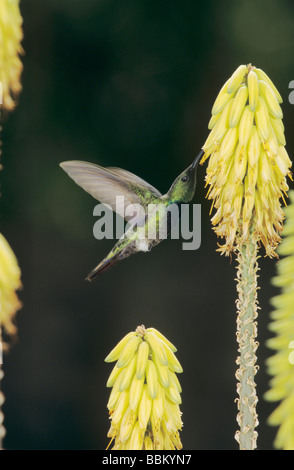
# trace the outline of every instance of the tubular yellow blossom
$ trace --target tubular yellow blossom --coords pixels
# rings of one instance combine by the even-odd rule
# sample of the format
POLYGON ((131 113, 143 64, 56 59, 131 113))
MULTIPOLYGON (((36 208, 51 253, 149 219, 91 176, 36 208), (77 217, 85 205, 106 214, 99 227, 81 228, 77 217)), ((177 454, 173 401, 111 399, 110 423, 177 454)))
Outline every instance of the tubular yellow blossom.
POLYGON ((0 327, 4 329, 5 332, 11 335, 16 333, 16 327, 12 322, 17 311, 21 308, 21 304, 17 296, 16 291, 21 288, 20 271, 16 258, 9 244, 2 234, 0 234, 0 327))
POLYGON ((0 109, 2 108, 8 111, 12 110, 15 106, 15 101, 21 90, 21 75, 23 67, 19 56, 24 53, 21 44, 23 38, 22 27, 22 19, 19 7, 19 0, 0 0, 0 94, 2 99, 0 99, 0 109))
POLYGON ((112 388, 108 404, 111 423, 108 436, 114 443, 113 450, 178 450, 182 448, 179 433, 182 427, 181 412, 179 406, 181 402, 181 387, 176 374, 182 372, 182 368, 174 353, 177 348, 158 331, 152 327, 147 329, 142 325, 124 337, 106 358, 107 362, 117 361, 107 382, 107 386, 112 388))
POLYGON ((212 117, 209 123, 210 133, 203 147, 205 153, 202 163, 210 156, 205 182, 210 186, 207 197, 213 201, 211 206, 216 208, 216 214, 212 219, 216 235, 225 238, 225 244, 218 249, 227 255, 236 249, 237 243, 245 243, 249 235, 262 242, 269 257, 277 256, 276 249, 281 239, 280 234, 283 227, 284 214, 281 208, 280 200, 288 192, 287 176, 291 177, 290 169, 292 164, 285 148, 286 143, 282 121, 281 96, 268 76, 262 70, 250 65, 240 66, 222 88, 212 108, 212 117))
POLYGON ((286 221, 283 234, 283 238, 278 250, 278 253, 283 256, 277 265, 277 275, 273 280, 273 284, 282 290, 280 294, 271 299, 274 309, 271 314, 271 322, 269 328, 276 335, 268 341, 267 346, 276 351, 267 361, 268 372, 272 377, 269 390, 266 392, 265 397, 268 401, 280 402, 269 418, 269 424, 279 427, 274 444, 276 448, 287 450, 294 450, 294 327, 293 316, 294 294, 294 191, 290 191, 290 197, 291 203, 285 210, 286 221))

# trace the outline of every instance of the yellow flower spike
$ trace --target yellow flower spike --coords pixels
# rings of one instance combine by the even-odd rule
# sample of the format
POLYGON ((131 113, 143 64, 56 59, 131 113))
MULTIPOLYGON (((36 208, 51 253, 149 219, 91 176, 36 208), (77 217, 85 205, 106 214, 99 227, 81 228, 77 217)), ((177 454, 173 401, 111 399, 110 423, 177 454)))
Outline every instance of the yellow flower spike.
POLYGON ((107 406, 109 410, 111 424, 108 436, 111 440, 109 446, 113 443, 112 450, 173 450, 183 448, 178 434, 182 427, 181 413, 179 407, 181 400, 181 387, 176 372, 182 372, 182 368, 175 355, 176 347, 163 335, 157 330, 153 328, 146 329, 142 324, 133 332, 125 336, 106 358, 108 362, 117 361, 107 382, 107 386, 112 388, 107 406), (166 431, 163 424, 163 416, 169 423, 166 431))
MULTIPOLYGON (((231 96, 232 100, 225 102, 231 105, 229 121, 227 115, 223 118, 226 108, 217 107, 220 116, 208 136, 209 147, 203 146, 205 158, 209 158, 206 177, 206 181, 209 186, 207 197, 213 201, 212 207, 218 209, 217 214, 212 220, 215 232, 224 236, 226 245, 223 251, 227 255, 236 248, 239 238, 244 242, 252 231, 254 236, 265 245, 266 253, 275 256, 275 251, 279 234, 268 225, 282 228, 283 215, 280 200, 287 191, 288 187, 285 177, 292 176, 290 170, 292 163, 285 149, 284 127, 281 118, 280 104, 281 98, 277 90, 265 73, 251 65, 245 66, 241 65, 222 88, 221 96, 231 96), (247 175, 249 191, 254 197, 254 205, 251 209, 251 218, 246 217, 236 223, 235 239, 232 244, 232 236, 234 232, 231 221, 237 219, 231 214, 236 208, 233 203, 235 194, 238 189, 237 183, 244 185, 247 175), (209 137, 216 133, 215 129, 223 119, 226 132, 220 140, 216 142, 209 137), (262 214, 265 210, 269 210, 271 206, 271 213, 263 228, 261 220, 265 219, 262 214), (270 204, 267 198, 269 191, 264 187, 267 183, 272 186, 270 204), (257 185, 260 193, 260 205, 258 198, 257 185), (236 127, 229 128, 229 124, 236 127)), ((248 202, 247 190, 243 194, 242 206, 248 202)))
MULTIPOLYGON (((262 70, 250 65, 240 65, 223 87, 213 107, 212 115, 219 115, 217 119, 212 117, 209 124, 211 129, 203 148, 204 154, 201 165, 209 158, 205 178, 208 189, 206 197, 212 201, 211 210, 216 209, 211 219, 214 230, 217 236, 224 239, 224 244, 217 249, 223 254, 228 255, 235 253, 237 257, 237 341, 239 346, 238 369, 236 373, 238 398, 237 403, 238 412, 237 419, 240 428, 235 435, 241 449, 251 450, 257 447, 257 433, 255 429, 258 424, 256 409, 257 398, 254 377, 256 373, 257 325, 256 321, 258 309, 257 294, 258 250, 262 244, 268 257, 277 257, 276 249, 280 243, 284 217, 282 206, 288 191, 287 176, 291 178, 290 170, 292 163, 285 149, 284 125, 282 121, 281 96, 267 75, 262 70), (231 106, 229 117, 223 115, 228 106, 231 106), (218 127, 223 120, 223 133, 218 133, 218 127), (222 135, 221 139, 215 140, 216 135, 222 135)), ((175 384, 172 380, 166 395, 168 399, 177 403, 177 387, 173 388, 175 384)), ((280 300, 279 311, 284 309, 284 301, 280 300)), ((288 248, 294 253, 294 241, 288 248)))
POLYGON ((280 288, 281 293, 271 299, 271 303, 275 309, 271 313, 271 321, 269 328, 276 335, 267 341, 267 346, 274 351, 274 355, 268 358, 266 364, 267 364, 268 372, 272 377, 269 390, 266 392, 265 397, 268 401, 280 402, 269 418, 269 424, 273 426, 278 426, 278 430, 274 444, 276 448, 286 450, 294 450, 294 346, 294 327, 293 316, 294 292, 294 190, 289 193, 290 199, 290 204, 285 210, 286 221, 282 241, 278 249, 279 254, 284 257, 277 263, 277 273, 272 282, 276 286, 280 288))
POLYGON ((19 0, 0 0, 0 36, 1 40, 0 51, 0 82, 2 85, 2 100, 0 103, 0 109, 11 111, 15 106, 15 101, 21 90, 21 75, 23 67, 19 56, 24 53, 21 44, 23 38, 22 27, 22 20, 19 8, 19 0))

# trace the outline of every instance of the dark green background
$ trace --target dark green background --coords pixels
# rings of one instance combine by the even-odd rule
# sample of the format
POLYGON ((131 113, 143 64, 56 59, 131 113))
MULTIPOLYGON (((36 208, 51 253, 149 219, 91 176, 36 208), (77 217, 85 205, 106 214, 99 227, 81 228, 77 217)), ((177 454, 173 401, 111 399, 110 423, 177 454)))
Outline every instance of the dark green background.
MULTIPOLYGON (((57 165, 63 160, 80 159, 108 166, 119 166, 136 173, 165 193, 178 173, 188 166, 206 139, 211 107, 220 87, 241 63, 252 63, 268 73, 284 97, 283 109, 289 155, 294 147, 292 127, 294 108, 288 101, 288 84, 294 77, 294 7, 291 1, 257 0, 244 1, 64 0, 22 1, 24 24, 24 58, 23 89, 18 106, 4 124, 1 184, 1 230, 10 242, 20 262, 24 287, 20 295, 24 306, 17 316, 18 340, 5 359, 5 423, 7 430, 6 449, 104 449, 107 445, 108 416, 106 406, 109 392, 104 385, 113 366, 104 363, 104 358, 121 337, 140 324, 156 327, 178 346, 178 357, 185 370, 181 377, 184 427, 181 435, 185 449, 238 449, 234 434, 236 429, 235 378, 237 346, 235 339, 235 262, 216 253, 217 238, 212 231, 204 186, 205 166, 199 169, 197 191, 194 202, 202 204, 202 245, 198 251, 181 251, 181 241, 167 240, 148 254, 139 254, 121 263, 92 285, 83 280, 89 271, 107 254, 113 242, 95 240, 92 234, 94 200, 71 181, 57 165)), ((272 352, 266 348, 270 308, 269 299, 276 292, 269 282, 275 271, 275 261, 266 259, 261 249, 259 340, 258 359, 260 370, 256 377, 259 399, 258 449, 271 449, 276 430, 265 423, 274 406, 262 400, 269 381, 264 362, 272 352)))

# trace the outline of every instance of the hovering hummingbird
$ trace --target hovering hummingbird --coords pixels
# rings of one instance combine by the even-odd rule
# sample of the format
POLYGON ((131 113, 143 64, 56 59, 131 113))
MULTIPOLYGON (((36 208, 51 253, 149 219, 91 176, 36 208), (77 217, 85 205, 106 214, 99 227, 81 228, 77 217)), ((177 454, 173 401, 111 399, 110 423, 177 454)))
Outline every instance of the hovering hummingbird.
MULTIPOLYGON (((139 204, 143 209, 141 219, 137 221, 136 231, 132 225, 118 241, 110 252, 89 274, 86 279, 92 281, 120 261, 140 251, 145 252, 149 251, 166 237, 170 229, 170 220, 167 218, 167 232, 164 238, 158 236, 158 231, 160 212, 155 210, 159 206, 167 208, 172 204, 180 205, 191 201, 194 195, 196 187, 196 171, 199 160, 205 154, 202 149, 191 165, 177 177, 166 194, 162 195, 158 190, 142 179, 128 171, 118 168, 110 167, 104 168, 95 164, 79 161, 68 161, 60 163, 61 168, 82 188, 103 204, 107 204, 120 215, 124 214, 125 220, 129 222, 129 217, 125 215, 125 208, 131 204, 139 204), (145 236, 153 225, 155 229, 157 236, 150 238, 145 236), (117 208, 117 196, 123 196, 124 207, 117 208), (155 209, 148 211, 150 204, 155 209)), ((165 212, 162 217, 168 217, 165 212)))

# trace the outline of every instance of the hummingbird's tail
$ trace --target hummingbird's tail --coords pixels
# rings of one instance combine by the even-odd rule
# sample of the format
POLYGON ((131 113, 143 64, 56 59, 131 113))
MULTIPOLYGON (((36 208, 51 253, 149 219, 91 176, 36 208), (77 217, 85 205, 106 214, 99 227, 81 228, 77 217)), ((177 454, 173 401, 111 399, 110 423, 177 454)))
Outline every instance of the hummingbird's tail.
POLYGON ((90 282, 95 280, 96 279, 101 275, 108 270, 118 262, 117 256, 113 256, 110 258, 104 259, 101 263, 96 266, 88 275, 85 280, 91 281, 90 282))

